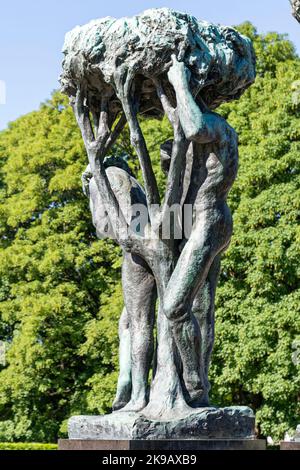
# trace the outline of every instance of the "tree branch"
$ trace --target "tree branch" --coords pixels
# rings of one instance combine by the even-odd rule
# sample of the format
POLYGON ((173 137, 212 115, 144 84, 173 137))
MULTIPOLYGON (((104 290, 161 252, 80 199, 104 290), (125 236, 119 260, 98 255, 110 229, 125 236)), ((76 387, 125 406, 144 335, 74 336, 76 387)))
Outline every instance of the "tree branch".
POLYGON ((93 142, 95 139, 89 115, 89 110, 85 103, 86 99, 83 94, 82 88, 78 88, 77 93, 75 99, 69 101, 72 107, 79 127, 81 131, 83 140, 86 146, 93 142))
POLYGON ((102 97, 101 102, 100 113, 99 120, 99 124, 98 128, 97 133, 98 136, 103 139, 105 135, 105 137, 109 135, 110 131, 109 125, 108 110, 108 106, 109 98, 107 97, 102 97))
POLYGON ((110 134, 109 138, 107 140, 105 146, 105 154, 107 154, 119 136, 125 126, 127 122, 126 117, 124 113, 122 113, 122 114, 114 128, 110 134))
POLYGON ((174 133, 174 137, 175 136, 173 145, 172 152, 170 167, 168 175, 167 184, 162 213, 162 219, 164 219, 164 216, 168 208, 175 204, 180 204, 181 199, 183 190, 183 179, 185 167, 186 158, 186 154, 190 143, 185 137, 182 129, 179 123, 178 124, 177 132, 174 133))
POLYGON ((85 103, 85 99, 82 90, 78 90, 75 100, 72 105, 79 127, 81 131, 88 156, 90 167, 98 189, 108 214, 114 233, 119 244, 126 250, 131 249, 140 254, 142 247, 142 238, 131 232, 126 220, 110 184, 104 167, 102 163, 107 151, 119 135, 124 125, 124 119, 122 116, 112 132, 107 125, 108 119, 107 97, 104 97, 101 104, 101 108, 99 116, 99 125, 97 133, 97 139, 95 139, 89 116, 89 111, 85 103))
POLYGON ((183 182, 186 159, 186 154, 189 146, 189 142, 185 137, 184 133, 181 126, 178 114, 177 109, 172 106, 164 89, 162 83, 157 79, 153 79, 156 86, 158 96, 161 101, 164 110, 174 130, 174 141, 173 143, 171 160, 163 206, 160 222, 160 226, 163 223, 170 207, 175 204, 180 204, 183 191, 183 182))
POLYGON ((156 86, 157 94, 161 102, 163 109, 171 124, 174 129, 175 126, 176 114, 176 110, 171 104, 164 89, 161 81, 157 78, 153 78, 153 82, 156 86))
POLYGON ((138 121, 136 109, 134 109, 133 99, 131 95, 132 83, 133 75, 126 70, 123 69, 120 73, 115 75, 116 92, 122 104, 125 116, 126 116, 130 131, 131 138, 131 142, 137 153, 141 167, 143 177, 148 208, 151 223, 153 223, 155 218, 157 217, 157 212, 160 202, 160 198, 157 183, 152 166, 146 143, 138 121))

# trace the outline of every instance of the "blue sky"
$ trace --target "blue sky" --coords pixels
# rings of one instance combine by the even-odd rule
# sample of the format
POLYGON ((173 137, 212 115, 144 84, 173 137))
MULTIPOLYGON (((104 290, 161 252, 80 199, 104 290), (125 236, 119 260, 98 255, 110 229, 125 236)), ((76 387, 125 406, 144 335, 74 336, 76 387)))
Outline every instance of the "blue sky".
POLYGON ((252 21, 257 27, 259 32, 276 31, 283 33, 288 33, 292 41, 300 48, 300 25, 291 17, 289 0, 155 0, 143 0, 127 2, 124 0, 22 0, 7 1, 1 0, 0 9, 0 92, 2 80, 6 83, 6 104, 0 104, 0 129, 5 128, 8 122, 38 107, 41 102, 48 98, 53 90, 58 87, 58 79, 62 59, 61 50, 65 33, 76 25, 85 23, 94 18, 108 16, 118 17, 125 16, 131 16, 149 8, 165 6, 190 13, 199 18, 213 22, 230 25, 238 24, 246 20, 252 21))

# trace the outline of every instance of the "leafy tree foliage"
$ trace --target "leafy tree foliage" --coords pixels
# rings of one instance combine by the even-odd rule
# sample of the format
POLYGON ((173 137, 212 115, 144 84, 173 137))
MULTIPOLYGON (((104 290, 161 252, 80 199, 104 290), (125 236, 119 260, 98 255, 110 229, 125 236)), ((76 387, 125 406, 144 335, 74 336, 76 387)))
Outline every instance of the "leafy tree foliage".
POLYGON ((249 37, 253 42, 257 58, 257 73, 259 76, 263 76, 267 73, 275 74, 278 64, 286 62, 290 60, 294 60, 296 56, 294 45, 288 39, 287 35, 274 32, 270 32, 264 35, 258 34, 256 29, 250 22, 246 22, 236 27, 239 31, 249 37))
MULTIPOLYGON (((87 202, 81 191, 80 175, 86 164, 81 140, 70 109, 60 95, 56 94, 40 110, 23 117, 11 124, 9 129, 1 134, 1 147, 0 254, 0 306, 2 338, 7 344, 7 366, 0 372, 0 438, 10 440, 54 440, 61 422, 72 412, 78 412, 85 408, 85 385, 93 370, 94 364, 89 358, 80 355, 80 349, 85 340, 84 329, 87 323, 98 315, 101 293, 109 294, 119 276, 119 251, 112 244, 96 240, 90 218, 87 202)), ((102 370, 101 357, 97 366, 102 370)))
MULTIPOLYGON (((66 431, 66 418, 75 413, 106 413, 110 408, 117 378, 118 358, 117 322, 122 308, 120 281, 121 252, 112 242, 97 240, 90 219, 88 203, 81 190, 80 175, 86 164, 82 142, 70 109, 62 96, 55 93, 50 101, 42 105, 40 110, 16 120, 0 136, 0 339, 6 342, 6 366, 0 366, 0 441, 49 441, 66 431)), ((216 341, 211 372, 213 402, 220 405, 241 404, 252 406, 257 414, 258 430, 263 434, 279 438, 299 420, 300 380, 299 366, 292 362, 293 344, 300 336, 299 293, 299 191, 300 117, 299 81, 300 65, 292 45, 284 36, 273 33, 260 36, 249 22, 239 28, 253 39, 257 53, 259 74, 255 85, 237 102, 225 105, 220 110, 240 134, 240 172, 229 201, 234 214, 235 230, 231 246, 224 257, 217 299, 216 341)), ((161 188, 165 181, 159 166, 159 145, 172 136, 166 119, 160 122, 151 120, 141 121, 161 188)), ((133 155, 130 165, 138 172, 138 166, 126 130, 114 151, 133 155)))
POLYGON ((284 51, 291 50, 284 39, 281 52, 279 40, 278 44, 276 69, 269 70, 269 60, 266 71, 240 101, 223 107, 222 112, 239 133, 240 143, 240 167, 238 180, 230 196, 230 203, 234 211, 234 235, 231 246, 224 258, 217 301, 217 330, 212 375, 214 397, 218 403, 247 403, 257 411, 257 421, 262 434, 280 438, 288 428, 294 428, 299 420, 300 367, 292 361, 293 347, 300 338, 299 239, 300 193, 299 189, 300 119, 300 103, 293 98, 294 83, 300 76, 300 61, 282 61, 284 51))

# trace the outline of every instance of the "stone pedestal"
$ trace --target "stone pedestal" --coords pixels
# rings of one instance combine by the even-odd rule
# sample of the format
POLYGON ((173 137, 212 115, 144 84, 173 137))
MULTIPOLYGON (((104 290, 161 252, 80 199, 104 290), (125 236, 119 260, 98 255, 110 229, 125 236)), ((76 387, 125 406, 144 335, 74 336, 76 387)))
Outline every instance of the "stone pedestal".
POLYGON ((110 441, 167 440, 201 440, 210 439, 235 440, 254 439, 255 433, 255 418, 251 409, 246 407, 230 407, 224 408, 206 407, 208 408, 191 409, 183 415, 176 416, 176 418, 165 420, 152 419, 140 413, 119 411, 109 415, 99 416, 76 416, 69 419, 68 430, 69 439, 110 441))
POLYGON ((70 451, 128 451, 132 450, 159 451, 192 451, 215 450, 266 450, 266 440, 248 439, 235 440, 233 439, 187 440, 95 440, 67 439, 65 440, 59 440, 58 444, 59 450, 70 451))
POLYGON ((140 413, 118 411, 106 416, 74 416, 68 422, 69 440, 59 440, 59 450, 94 450, 115 451, 136 450, 159 451, 189 451, 212 450, 266 450, 266 441, 255 439, 255 419, 252 409, 245 407, 229 407, 225 408, 207 407, 208 408, 191 409, 186 413, 173 419, 165 420, 152 419, 140 413))
POLYGON ((286 451, 295 450, 300 451, 300 441, 281 441, 280 446, 280 450, 286 451))

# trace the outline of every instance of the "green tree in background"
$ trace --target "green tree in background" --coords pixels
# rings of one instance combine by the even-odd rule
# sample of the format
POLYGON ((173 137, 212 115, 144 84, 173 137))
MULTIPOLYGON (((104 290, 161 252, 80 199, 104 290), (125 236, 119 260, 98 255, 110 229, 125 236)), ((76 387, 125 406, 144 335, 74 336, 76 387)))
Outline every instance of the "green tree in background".
MULTIPOLYGON (((86 163, 81 137, 65 99, 57 93, 38 110, 19 119, 0 135, 0 337, 7 345, 6 366, 0 366, 0 441, 36 440, 43 441, 55 440, 58 434, 64 431, 67 418, 75 413, 103 413, 109 411, 117 380, 118 352, 117 324, 122 307, 120 280, 121 252, 112 242, 97 240, 91 223, 88 202, 82 193, 80 177, 86 163)), ((212 401, 218 405, 245 404, 256 409, 260 433, 278 439, 299 421, 300 379, 299 367, 292 362, 293 343, 300 338, 299 291, 299 167, 300 143, 300 100, 295 99, 300 72, 300 63, 290 42, 283 36, 273 33, 259 36, 249 22, 239 28, 253 39, 258 57, 258 79, 240 101, 223 106, 221 111, 240 134, 240 167, 238 179, 230 196, 230 205, 234 213, 234 234, 231 247, 224 257, 217 299, 216 343, 211 371, 212 401)), ((146 120, 142 123, 160 185, 165 184, 159 165, 159 145, 172 135, 167 121, 146 120)), ((133 154, 131 164, 138 171, 126 130, 114 151, 133 154)))
MULTIPOLYGON (((59 427, 68 414, 85 409, 84 385, 94 370, 94 364, 80 355, 80 346, 85 341, 84 330, 86 323, 98 314, 101 294, 110 292, 119 276, 119 252, 112 244, 96 240, 90 220, 87 203, 81 191, 80 175, 85 166, 85 156, 71 111, 62 97, 56 93, 51 100, 38 110, 12 123, 9 130, 1 134, 0 145, 1 167, 0 232, 0 307, 2 338, 7 344, 7 366, 0 372, 0 440, 55 440, 59 427)), ((102 371, 101 357, 97 365, 102 371)))
MULTIPOLYGON (((255 409, 260 430, 265 436, 270 435, 278 439, 290 428, 295 428, 300 416, 300 366, 292 362, 293 345, 300 337, 300 299, 299 280, 300 232, 299 228, 300 210, 300 164, 300 100, 297 104, 293 98, 293 84, 300 76, 300 60, 293 60, 293 50, 291 44, 274 33, 263 38, 257 37, 253 28, 249 35, 253 37, 257 52, 260 73, 255 84, 240 101, 223 107, 222 112, 240 135, 240 166, 238 180, 230 196, 230 204, 234 211, 234 236, 230 247, 224 258, 217 300, 217 314, 216 343, 211 374, 213 385, 213 395, 218 403, 229 404, 233 402, 247 404, 255 409)), ((241 29, 245 31, 251 26, 247 24, 241 29)))
MULTIPOLYGON (((65 98, 56 92, 50 101, 41 106, 40 110, 19 119, 0 135, 0 328, 1 340, 7 343, 7 367, 0 367, 0 440, 55 440, 60 429, 65 430, 66 420, 71 414, 95 410, 106 411, 111 404, 117 376, 118 320, 122 307, 120 284, 121 257, 119 248, 109 241, 97 241, 91 222, 88 201, 81 191, 81 174, 87 165, 81 137, 71 111, 65 98)), ((170 132, 165 120, 159 128, 155 122, 147 123, 153 144, 151 150, 170 132)), ((115 152, 131 152, 126 131, 115 152)), ((134 158, 131 165, 137 167, 134 158)))

